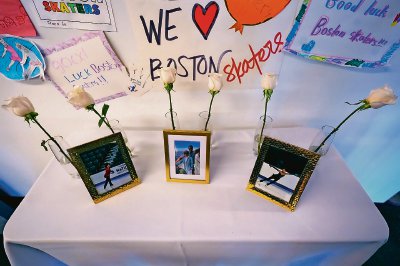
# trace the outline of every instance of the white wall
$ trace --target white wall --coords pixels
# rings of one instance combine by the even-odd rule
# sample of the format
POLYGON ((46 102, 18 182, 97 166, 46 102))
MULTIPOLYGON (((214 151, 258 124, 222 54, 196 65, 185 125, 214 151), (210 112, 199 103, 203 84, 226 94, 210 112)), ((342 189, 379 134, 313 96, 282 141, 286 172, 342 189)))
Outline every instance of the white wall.
MULTIPOLYGON (((381 70, 370 71, 344 68, 303 59, 285 54, 278 87, 269 106, 269 113, 274 119, 274 126, 301 126, 320 127, 325 124, 337 125, 354 108, 343 103, 347 101, 356 101, 366 97, 371 89, 387 83, 395 88, 400 85, 400 56, 398 52, 392 59, 392 66, 381 70)), ((400 109, 397 105, 375 110, 369 110, 359 113, 339 131, 334 142, 357 178, 375 201, 384 201, 400 189, 400 138, 398 134, 400 127, 400 109)), ((51 157, 51 153, 44 150, 39 146, 44 134, 33 124, 30 129, 22 118, 18 118, 5 111, 0 111, 1 132, 0 148, 0 187, 12 195, 25 195, 41 171, 51 157)), ((67 136, 73 132, 90 127, 96 127, 96 119, 93 114, 82 110, 77 112, 53 87, 50 82, 43 83, 39 81, 21 82, 10 81, 0 76, 0 100, 22 94, 30 98, 38 111, 40 120, 52 133, 67 136)), ((218 128, 245 128, 254 127, 263 108, 262 93, 260 89, 223 91, 217 96, 214 107, 214 125, 218 128)), ((166 125, 162 114, 168 109, 167 94, 161 91, 151 91, 140 98, 126 97, 108 102, 111 106, 109 116, 117 118, 125 125, 132 129, 148 128, 161 129, 166 125)), ((173 96, 175 108, 179 115, 181 128, 194 128, 198 125, 197 114, 207 108, 209 96, 204 90, 181 91, 177 90, 173 96), (196 104, 189 103, 188 99, 196 99, 196 104)), ((134 40, 126 36, 132 36, 132 30, 129 25, 127 12, 123 1, 112 1, 118 32, 107 33, 107 37, 121 59, 126 64, 134 61, 134 40)), ((32 39, 40 46, 48 46, 82 33, 82 31, 72 30, 37 28, 40 37, 32 39)), ((288 21, 288 28, 292 21, 288 21)))

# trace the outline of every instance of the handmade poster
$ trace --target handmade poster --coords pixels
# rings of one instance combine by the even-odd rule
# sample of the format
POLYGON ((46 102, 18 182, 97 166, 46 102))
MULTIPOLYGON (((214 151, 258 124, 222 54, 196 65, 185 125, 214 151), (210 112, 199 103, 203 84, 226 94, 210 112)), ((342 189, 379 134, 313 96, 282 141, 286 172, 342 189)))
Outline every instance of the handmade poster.
POLYGON ((400 1, 384 0, 347 0, 343 1, 335 0, 314 1, 310 0, 304 0, 295 19, 293 27, 287 38, 284 50, 290 53, 314 60, 345 66, 363 68, 373 68, 386 65, 394 53, 400 45, 400 25, 396 25, 400 20, 400 1))
POLYGON ((44 71, 46 67, 45 61, 38 47, 33 42, 11 35, 0 35, 0 73, 4 75, 7 78, 14 80, 24 80, 39 77, 43 80, 45 79, 44 71))
POLYGON ((68 93, 75 85, 81 86, 92 95, 96 103, 103 102, 112 99, 128 95, 131 82, 125 68, 112 49, 103 32, 89 32, 79 37, 66 41, 55 46, 44 49, 48 66, 47 74, 49 79, 53 82, 57 89, 66 97, 68 93))
POLYGON ((150 74, 148 83, 153 83, 155 88, 163 89, 158 72, 159 68, 169 66, 177 69, 177 76, 174 88, 181 90, 197 88, 206 89, 208 74, 218 72, 224 75, 224 88, 251 88, 256 89, 260 88, 261 75, 270 72, 279 73, 282 60, 282 50, 286 35, 291 26, 288 22, 295 15, 296 1, 284 0, 268 0, 236 1, 232 0, 198 1, 191 0, 179 1, 151 0, 125 0, 126 5, 129 12, 136 46, 135 66, 150 74))
POLYGON ((0 34, 8 34, 15 35, 23 37, 31 37, 37 35, 36 31, 31 22, 24 8, 19 0, 1 0, 0 17, 0 34))
POLYGON ((91 30, 116 31, 116 28, 111 4, 111 0, 78 0, 56 1, 28 0, 21 0, 31 19, 38 25, 42 27, 63 28, 70 28, 91 30))

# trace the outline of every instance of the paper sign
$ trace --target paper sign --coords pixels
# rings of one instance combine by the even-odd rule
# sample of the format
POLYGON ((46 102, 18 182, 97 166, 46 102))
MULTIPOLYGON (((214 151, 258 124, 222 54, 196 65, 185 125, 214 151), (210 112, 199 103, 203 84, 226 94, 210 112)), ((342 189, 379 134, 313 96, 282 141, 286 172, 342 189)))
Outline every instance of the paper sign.
POLYGON ((400 19, 400 1, 386 0, 329 0, 317 1, 305 0, 302 5, 294 23, 292 30, 287 39, 284 49, 290 53, 314 60, 345 66, 364 68, 373 68, 386 65, 393 54, 400 45, 400 25, 397 25, 400 19))
POLYGON ((24 37, 31 37, 37 35, 36 31, 31 22, 24 8, 19 0, 0 0, 0 6, 1 4, 0 13, 0 34, 9 34, 24 37))
POLYGON ((46 73, 50 79, 65 97, 74 85, 81 86, 92 95, 96 103, 104 102, 104 101, 124 96, 129 93, 129 87, 131 83, 125 68, 116 55, 110 46, 102 32, 90 32, 55 46, 55 47, 44 49, 44 53, 46 57, 48 68, 46 73))
POLYGON ((45 61, 38 47, 31 41, 11 35, 0 35, 0 73, 6 77, 13 80, 24 80, 39 77, 44 81, 44 71, 46 67, 45 61))
POLYGON ((25 8, 30 16, 38 25, 43 27, 64 28, 71 28, 91 30, 116 31, 115 23, 110 0, 78 0, 56 1, 28 0, 21 0, 25 8))
POLYGON ((150 76, 148 83, 154 83, 154 87, 162 88, 158 70, 162 67, 172 66, 177 69, 177 76, 174 88, 184 89, 201 88, 207 90, 208 73, 221 72, 225 79, 224 88, 260 88, 260 81, 263 74, 270 72, 279 73, 282 60, 281 50, 289 28, 287 22, 294 16, 295 6, 288 0, 236 1, 231 0, 201 1, 188 0, 182 1, 148 0, 137 0, 133 1, 125 0, 127 8, 130 14, 137 54, 134 65, 142 67, 150 76))

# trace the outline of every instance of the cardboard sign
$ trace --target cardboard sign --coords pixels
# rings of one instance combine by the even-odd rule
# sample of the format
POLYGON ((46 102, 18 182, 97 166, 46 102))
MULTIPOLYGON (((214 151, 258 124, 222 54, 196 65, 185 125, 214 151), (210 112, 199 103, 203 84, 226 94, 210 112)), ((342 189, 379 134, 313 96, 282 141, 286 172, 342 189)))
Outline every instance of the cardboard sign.
POLYGON ((305 0, 302 5, 296 18, 292 29, 287 39, 284 49, 290 53, 314 60, 345 66, 365 68, 373 68, 386 65, 393 54, 400 45, 400 26, 396 24, 400 21, 400 1, 384 0, 331 0, 317 1, 305 0))
POLYGON ((56 1, 28 0, 21 0, 30 17, 35 20, 38 25, 43 27, 64 28, 71 28, 91 30, 116 31, 115 23, 111 4, 110 0, 78 0, 56 1))
POLYGON ((178 76, 174 88, 184 89, 199 88, 207 89, 207 79, 209 73, 219 72, 225 76, 224 88, 260 88, 261 76, 268 72, 279 73, 282 60, 281 50, 290 25, 286 24, 294 15, 296 5, 287 0, 238 1, 226 0, 207 1, 205 2, 189 0, 183 1, 143 0, 125 1, 130 15, 135 41, 137 45, 136 49, 135 65, 140 66, 150 73, 150 82, 154 82, 154 87, 162 88, 158 72, 158 68, 170 66, 176 68, 178 76))
POLYGON ((46 57, 48 68, 46 73, 50 79, 61 93, 66 97, 69 91, 76 85, 81 86, 92 95, 96 103, 104 102, 104 101, 127 95, 129 92, 129 87, 131 83, 125 68, 112 49, 102 32, 92 32, 43 50, 46 57))

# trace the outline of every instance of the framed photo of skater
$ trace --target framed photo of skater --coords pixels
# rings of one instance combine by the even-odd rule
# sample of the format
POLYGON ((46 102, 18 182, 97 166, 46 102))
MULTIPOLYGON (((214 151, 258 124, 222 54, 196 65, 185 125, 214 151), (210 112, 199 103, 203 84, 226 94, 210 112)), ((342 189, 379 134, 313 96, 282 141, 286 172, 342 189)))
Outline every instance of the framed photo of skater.
POLYGON ((68 149, 72 162, 77 169, 86 187, 94 202, 98 203, 139 184, 140 180, 138 177, 123 138, 122 134, 120 132, 68 149))
POLYGON ((163 130, 164 142, 165 157, 166 171, 166 177, 168 182, 198 183, 202 184, 206 184, 210 183, 209 171, 210 157, 210 144, 211 132, 207 131, 174 130, 173 130, 163 130))
POLYGON ((265 137, 250 178, 247 188, 247 190, 257 195, 273 202, 292 211, 294 211, 297 204, 313 172, 320 157, 320 155, 311 151, 269 137, 265 137))

